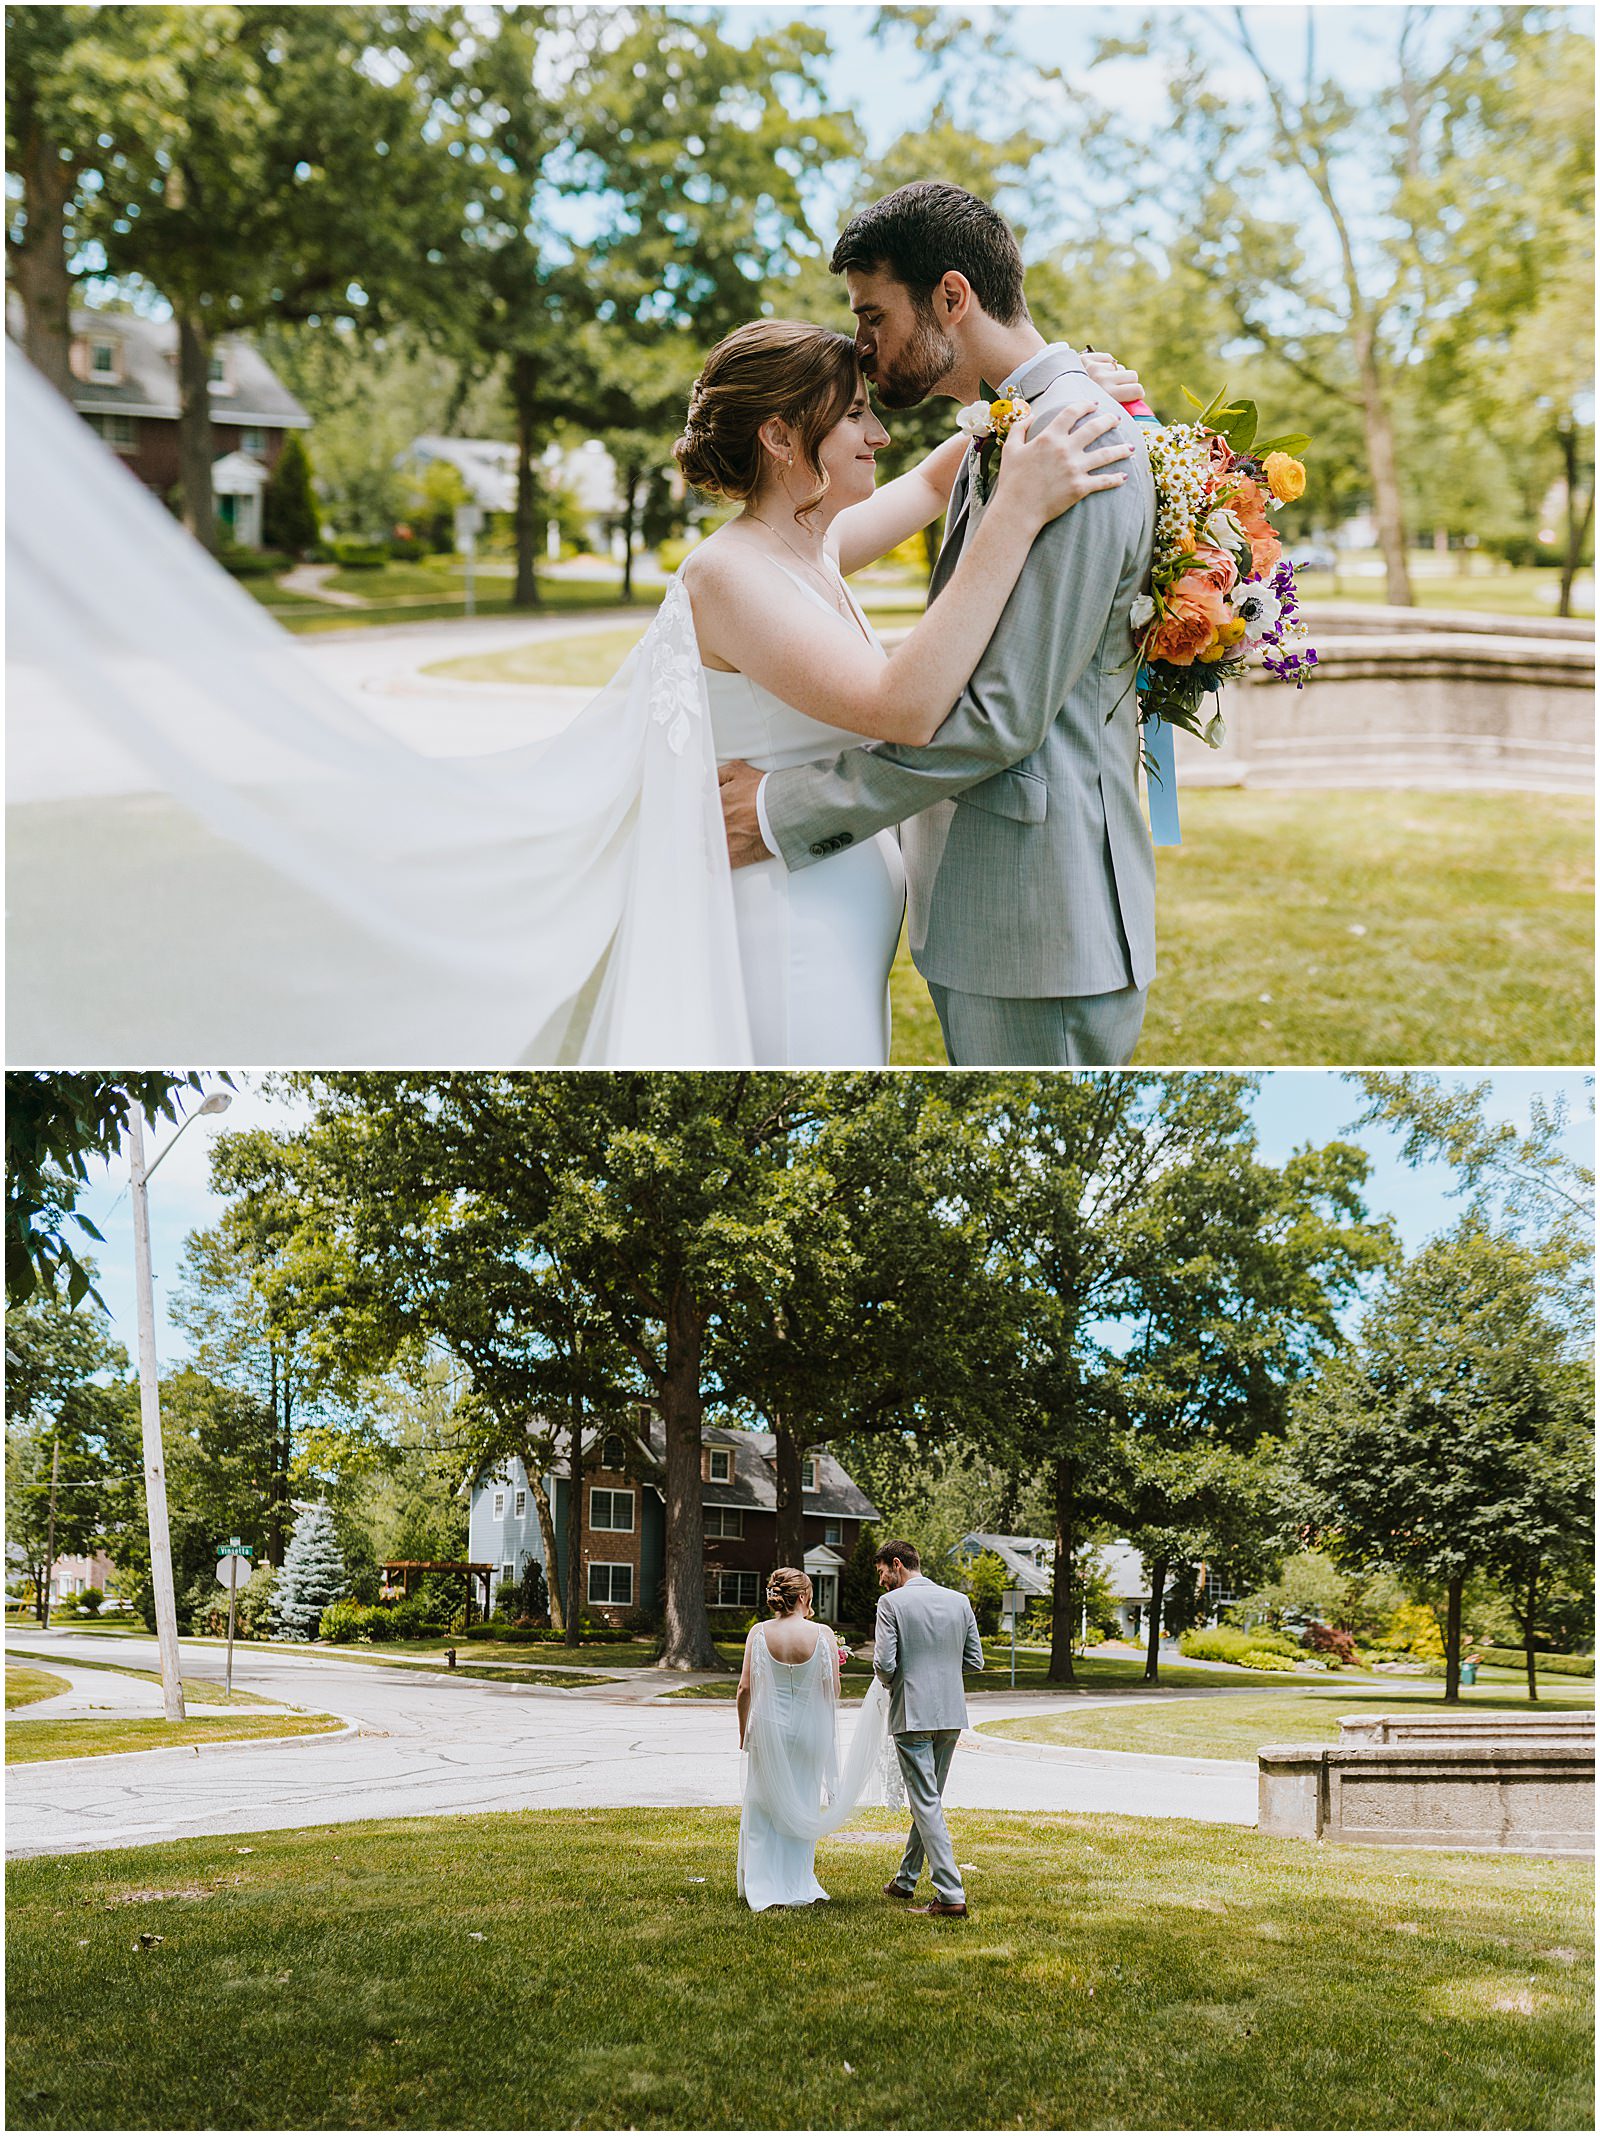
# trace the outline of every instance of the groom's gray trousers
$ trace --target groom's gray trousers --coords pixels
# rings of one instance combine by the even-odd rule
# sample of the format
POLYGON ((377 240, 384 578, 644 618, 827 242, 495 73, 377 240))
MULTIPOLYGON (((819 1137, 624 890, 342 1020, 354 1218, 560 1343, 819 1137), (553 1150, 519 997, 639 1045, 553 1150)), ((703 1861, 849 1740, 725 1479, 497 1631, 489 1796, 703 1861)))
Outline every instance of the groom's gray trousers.
POLYGON ((896 1734, 894 1741, 913 1823, 895 1880, 909 1892, 915 1891, 925 1858, 937 1898, 950 1903, 964 1903, 964 1893, 942 1804, 942 1793, 960 1730, 948 1729, 896 1734))
POLYGON ((1148 988, 1132 986, 1096 995, 1032 998, 967 993, 928 981, 949 1058, 954 1065, 977 1067, 1048 1066, 1076 1067, 1123 1066, 1131 1060, 1145 1013, 1148 988))

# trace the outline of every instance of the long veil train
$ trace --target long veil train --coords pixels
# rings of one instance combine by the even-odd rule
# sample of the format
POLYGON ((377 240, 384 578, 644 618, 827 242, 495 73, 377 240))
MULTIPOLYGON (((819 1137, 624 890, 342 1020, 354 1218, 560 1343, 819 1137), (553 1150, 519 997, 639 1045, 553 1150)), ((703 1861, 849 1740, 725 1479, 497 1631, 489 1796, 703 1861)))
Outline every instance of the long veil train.
POLYGON ((472 757, 427 756, 388 736, 320 678, 284 631, 198 547, 7 343, 8 1060, 16 1065, 91 1061, 133 1066, 194 1060, 254 1065, 743 1065, 751 1057, 707 706, 687 593, 675 579, 642 642, 613 680, 554 741, 472 757))

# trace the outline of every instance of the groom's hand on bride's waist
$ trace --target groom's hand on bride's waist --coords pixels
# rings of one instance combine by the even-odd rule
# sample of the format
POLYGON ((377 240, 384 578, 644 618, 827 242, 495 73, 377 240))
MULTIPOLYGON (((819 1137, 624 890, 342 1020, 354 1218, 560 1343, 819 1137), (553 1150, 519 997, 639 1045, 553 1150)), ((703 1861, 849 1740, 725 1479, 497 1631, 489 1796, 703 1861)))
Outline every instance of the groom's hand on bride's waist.
POLYGON ((757 808, 757 793, 764 775, 746 762, 735 759, 719 765, 719 786, 730 865, 737 868, 772 858, 772 849, 765 839, 757 808))

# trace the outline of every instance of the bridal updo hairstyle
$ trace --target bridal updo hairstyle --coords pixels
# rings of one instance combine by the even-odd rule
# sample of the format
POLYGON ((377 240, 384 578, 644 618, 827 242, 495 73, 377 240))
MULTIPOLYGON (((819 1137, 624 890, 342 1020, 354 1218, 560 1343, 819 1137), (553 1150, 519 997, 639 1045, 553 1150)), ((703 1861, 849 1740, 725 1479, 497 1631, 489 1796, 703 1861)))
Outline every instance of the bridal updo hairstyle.
POLYGON ((801 460, 819 482, 815 493, 796 511, 799 518, 814 510, 826 494, 829 485, 816 456, 821 441, 847 411, 862 384, 851 337, 806 323, 762 319, 739 328, 713 347, 691 392, 685 429, 673 449, 686 481, 696 489, 743 503, 756 494, 768 469, 759 427, 775 417, 787 422, 795 433, 801 460))
POLYGON ((812 1582, 803 1571, 793 1568, 779 1568, 770 1575, 766 1588, 766 1598, 768 1605, 776 1615, 784 1616, 790 1614, 798 1607, 808 1606, 812 1598, 812 1582))

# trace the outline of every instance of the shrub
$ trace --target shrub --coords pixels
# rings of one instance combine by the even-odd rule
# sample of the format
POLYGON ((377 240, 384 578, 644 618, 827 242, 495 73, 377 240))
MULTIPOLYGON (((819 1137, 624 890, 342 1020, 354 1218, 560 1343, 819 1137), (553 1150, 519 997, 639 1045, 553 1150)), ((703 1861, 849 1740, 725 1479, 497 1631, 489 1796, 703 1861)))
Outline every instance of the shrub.
POLYGON ((1279 1651, 1257 1647, 1253 1647, 1237 1657, 1238 1665, 1252 1670, 1281 1671, 1299 1664, 1299 1656, 1294 1663, 1287 1662, 1283 1654, 1279 1651))
POLYGON ((218 556, 218 560, 229 574, 237 578, 256 578, 274 576, 289 568, 292 559, 278 551, 225 547, 218 556))
MULTIPOLYGON (((1592 1678, 1595 1672, 1594 1656, 1545 1654, 1536 1649, 1534 1659, 1538 1672, 1592 1678)), ((1520 1669, 1525 1667, 1525 1654, 1520 1648, 1482 1647, 1479 1651, 1479 1659, 1486 1664, 1520 1669)))
POLYGON ((548 1620, 550 1599, 545 1569, 537 1558, 531 1556, 522 1576, 519 1596, 518 1618, 537 1622, 548 1620))
POLYGON ((68 1594, 51 1603, 50 1612, 52 1619, 67 1618, 75 1618, 79 1613, 77 1596, 68 1594))
POLYGON ((322 1641, 337 1644, 350 1643, 361 1637, 366 1621, 372 1613, 365 1606, 350 1600, 339 1600, 324 1606, 319 1620, 317 1637, 322 1641))
POLYGON ((505 1616, 509 1622, 519 1613, 519 1584, 515 1580, 498 1582, 494 1592, 493 1616, 505 1616))
POLYGON ((76 1598, 77 1607, 80 1612, 93 1616, 98 1615, 104 1602, 104 1594, 100 1588, 90 1585, 80 1591, 76 1598))
POLYGON ((304 441, 298 432, 289 432, 266 484, 263 502, 263 530, 268 542, 280 549, 301 555, 319 540, 320 527, 310 465, 304 441))
POLYGON ((1312 1654, 1327 1656, 1341 1665, 1358 1666, 1360 1661, 1352 1633, 1318 1622, 1307 1625, 1302 1637, 1301 1645, 1312 1654))
POLYGON ((486 1623, 480 1620, 462 1628, 459 1636, 475 1641, 492 1639, 500 1636, 499 1628, 492 1623, 486 1623))
POLYGON ((1424 1604, 1408 1602, 1403 1604, 1394 1612, 1385 1629, 1385 1643, 1403 1648, 1421 1661, 1442 1661, 1444 1657, 1444 1644, 1435 1613, 1424 1604))
POLYGON ((513 1624, 502 1632, 500 1636, 509 1643, 531 1643, 536 1635, 532 1627, 519 1624, 513 1624))
POLYGON ((1185 1632, 1179 1639, 1180 1652, 1190 1658, 1260 1667, 1262 1663, 1248 1661, 1249 1654, 1272 1654, 1276 1666, 1298 1659, 1302 1650, 1289 1636, 1258 1627, 1248 1632, 1235 1627, 1217 1626, 1207 1630, 1185 1632))
POLYGON ((654 1610, 639 1605, 625 1613, 622 1622, 622 1630, 636 1637, 646 1637, 656 1635, 660 1628, 660 1619, 654 1610))
POLYGON ((389 559, 388 546, 384 543, 337 539, 331 545, 333 560, 340 568, 360 570, 381 568, 389 559))

